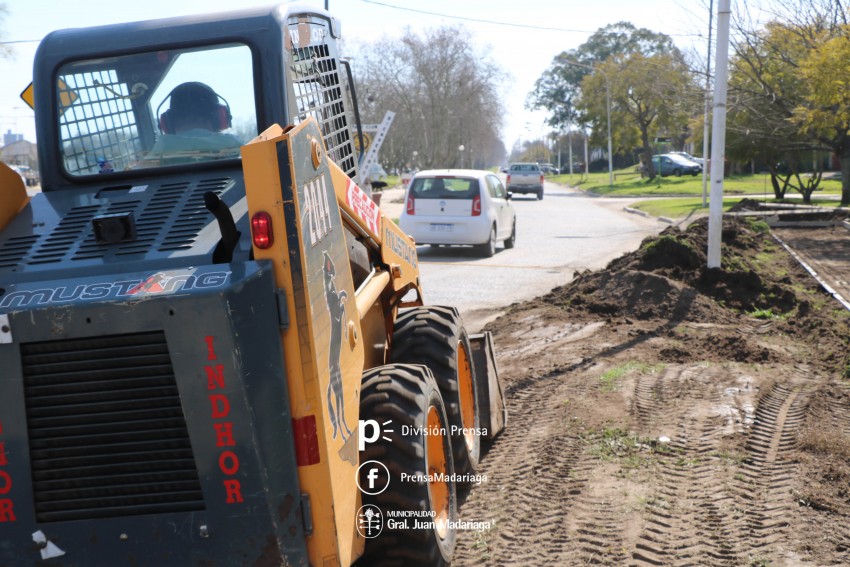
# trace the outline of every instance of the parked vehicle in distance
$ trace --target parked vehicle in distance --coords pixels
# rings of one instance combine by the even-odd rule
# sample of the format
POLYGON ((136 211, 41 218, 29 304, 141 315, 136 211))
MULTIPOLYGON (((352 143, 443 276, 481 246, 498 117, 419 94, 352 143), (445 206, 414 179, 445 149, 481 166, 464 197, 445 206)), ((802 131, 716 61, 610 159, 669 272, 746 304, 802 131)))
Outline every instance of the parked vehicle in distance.
MULTIPOLYGON (((572 173, 583 173, 585 170, 585 164, 582 162, 574 162, 572 165, 572 173)), ((566 174, 570 173, 570 168, 569 164, 564 164, 561 169, 561 173, 566 174)))
POLYGON ((516 236, 516 214, 510 201, 511 193, 507 192, 498 177, 489 170, 428 170, 417 173, 411 181, 405 196, 405 207, 399 219, 399 226, 406 233, 413 237, 417 244, 442 245, 473 245, 484 258, 495 255, 497 242, 502 242, 507 249, 514 247, 516 236))
POLYGON ((663 177, 671 175, 680 176, 687 174, 695 176, 702 171, 702 167, 698 164, 676 154, 660 154, 652 157, 652 163, 657 174, 663 177))
POLYGON ((553 164, 549 163, 539 163, 541 169, 545 175, 551 175, 558 174, 558 170, 553 164))
POLYGON ((700 166, 704 166, 704 159, 693 156, 687 152, 681 151, 672 151, 668 154, 678 155, 696 163, 700 165, 700 166))
POLYGON ((510 165, 506 181, 507 190, 512 193, 530 194, 528 193, 536 194, 538 200, 543 200, 544 174, 538 163, 515 163, 510 165))

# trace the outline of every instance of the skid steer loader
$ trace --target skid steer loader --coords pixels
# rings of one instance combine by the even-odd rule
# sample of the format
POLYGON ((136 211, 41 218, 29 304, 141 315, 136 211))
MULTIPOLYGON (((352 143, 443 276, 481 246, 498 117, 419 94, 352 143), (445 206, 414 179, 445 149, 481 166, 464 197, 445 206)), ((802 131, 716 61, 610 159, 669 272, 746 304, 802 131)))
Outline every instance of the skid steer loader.
POLYGON ((424 306, 415 246, 358 186, 355 144, 360 128, 350 70, 338 54, 339 22, 322 10, 289 5, 276 8, 61 31, 48 35, 38 48, 30 97, 34 100, 42 191, 30 198, 18 177, 0 165, 0 566, 233 565, 445 565, 451 561, 458 526, 457 489, 475 481, 482 441, 502 431, 506 418, 490 335, 469 336, 455 308, 424 306))

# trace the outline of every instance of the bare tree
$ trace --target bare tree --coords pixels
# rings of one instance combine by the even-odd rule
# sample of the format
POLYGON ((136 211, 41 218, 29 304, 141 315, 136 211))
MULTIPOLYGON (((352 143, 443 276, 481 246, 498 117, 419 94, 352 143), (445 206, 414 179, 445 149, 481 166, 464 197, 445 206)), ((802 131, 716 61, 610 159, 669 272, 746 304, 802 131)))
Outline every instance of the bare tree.
POLYGON ((489 58, 487 53, 476 49, 468 32, 463 27, 442 27, 426 30, 421 36, 408 29, 401 39, 385 38, 373 44, 361 45, 357 52, 355 69, 364 122, 378 122, 387 109, 396 112, 395 120, 381 151, 383 162, 390 167, 406 168, 457 167, 463 162, 466 167, 488 167, 504 160, 505 148, 499 139, 504 111, 499 89, 503 74, 489 58))
POLYGON ((10 12, 6 3, 0 3, 0 58, 5 58, 13 56, 13 51, 10 45, 2 42, 2 40, 5 35, 4 23, 10 12))
MULTIPOLYGON (((789 177, 793 173, 799 181, 795 187, 808 201, 820 178, 816 171, 813 182, 804 182, 799 176, 800 153, 825 148, 839 156, 842 172, 842 204, 850 204, 850 103, 842 93, 850 77, 847 67, 848 6, 841 0, 813 0, 790 4, 774 0, 748 3, 749 10, 741 12, 733 22, 730 92, 733 101, 742 101, 740 115, 736 116, 734 103, 731 121, 744 129, 742 142, 761 147, 766 158, 774 157, 778 151, 787 164, 789 177)), ((776 197, 784 195, 784 186, 777 185, 776 172, 772 170, 776 197)))

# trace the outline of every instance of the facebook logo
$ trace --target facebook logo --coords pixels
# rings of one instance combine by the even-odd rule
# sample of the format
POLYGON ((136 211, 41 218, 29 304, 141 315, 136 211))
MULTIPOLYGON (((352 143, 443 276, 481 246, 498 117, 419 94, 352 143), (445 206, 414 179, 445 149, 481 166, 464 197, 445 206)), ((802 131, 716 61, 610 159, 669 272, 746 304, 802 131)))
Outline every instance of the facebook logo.
POLYGON ((389 472, 386 466, 378 461, 371 460, 362 463, 358 469, 356 479, 358 487, 364 494, 372 495, 376 495, 385 491, 389 485, 390 479, 389 472))

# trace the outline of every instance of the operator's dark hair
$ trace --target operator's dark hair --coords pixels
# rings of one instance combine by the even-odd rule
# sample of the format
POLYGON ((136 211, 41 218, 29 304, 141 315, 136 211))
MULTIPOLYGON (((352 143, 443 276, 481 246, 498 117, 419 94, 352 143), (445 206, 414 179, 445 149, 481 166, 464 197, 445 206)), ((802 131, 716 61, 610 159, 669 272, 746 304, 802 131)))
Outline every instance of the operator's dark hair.
POLYGON ((219 131, 229 128, 232 123, 232 118, 227 101, 206 84, 199 82, 187 82, 176 86, 162 102, 160 108, 166 100, 170 99, 169 109, 160 115, 160 128, 163 133, 173 134, 181 124, 188 124, 201 122, 209 125, 210 130, 219 131))

